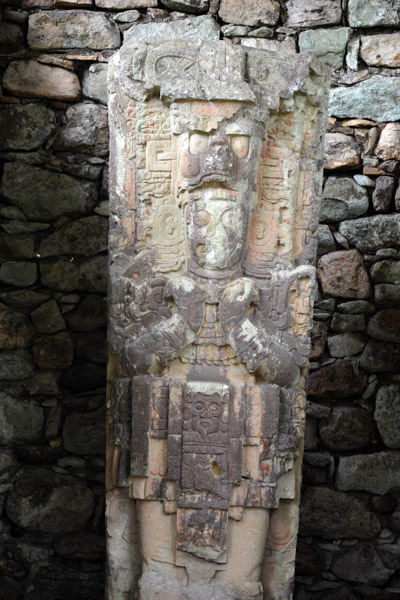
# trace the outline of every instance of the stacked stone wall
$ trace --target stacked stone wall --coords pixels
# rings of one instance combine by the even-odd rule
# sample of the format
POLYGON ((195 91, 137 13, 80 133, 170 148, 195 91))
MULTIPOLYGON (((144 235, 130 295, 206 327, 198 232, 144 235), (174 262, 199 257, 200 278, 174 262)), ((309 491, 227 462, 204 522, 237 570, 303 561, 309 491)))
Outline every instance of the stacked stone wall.
POLYGON ((120 45, 126 30, 139 39, 149 39, 166 27, 172 38, 188 32, 279 52, 310 52, 333 68, 330 114, 326 139, 325 178, 319 239, 319 287, 315 304, 314 343, 311 361, 300 537, 297 558, 296 600, 398 599, 400 592, 400 494, 400 305, 400 13, 398 0, 220 0, 4 0, 0 13, 0 171, 1 177, 0 312, 0 597, 9 600, 96 600, 104 597, 104 563, 103 520, 107 245, 107 175, 108 141, 106 82, 107 60, 120 45))

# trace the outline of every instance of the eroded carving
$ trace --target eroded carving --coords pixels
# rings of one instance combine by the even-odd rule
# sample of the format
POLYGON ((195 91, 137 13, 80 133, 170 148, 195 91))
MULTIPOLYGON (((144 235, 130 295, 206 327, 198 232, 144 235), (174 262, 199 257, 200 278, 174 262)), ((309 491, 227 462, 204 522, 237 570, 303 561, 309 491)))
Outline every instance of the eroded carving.
POLYGON ((289 515, 296 522, 305 399, 303 388, 307 371, 314 277, 315 235, 321 179, 321 144, 326 105, 327 75, 313 60, 293 55, 289 60, 271 53, 226 44, 179 40, 172 42, 124 46, 113 60, 110 79, 112 220, 110 284, 110 384, 109 487, 121 486, 136 505, 141 554, 135 569, 143 573, 136 589, 132 584, 109 586, 109 600, 118 600, 135 593, 139 599, 262 599, 274 599, 291 587, 296 523, 285 540, 276 533, 289 515))

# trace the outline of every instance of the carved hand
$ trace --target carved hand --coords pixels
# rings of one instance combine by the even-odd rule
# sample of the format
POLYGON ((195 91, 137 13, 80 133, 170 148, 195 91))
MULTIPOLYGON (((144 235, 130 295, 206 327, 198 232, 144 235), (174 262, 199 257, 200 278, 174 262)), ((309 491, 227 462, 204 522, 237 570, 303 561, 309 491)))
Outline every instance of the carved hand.
POLYGON ((224 290, 221 298, 219 304, 218 312, 219 320, 226 334, 229 335, 237 324, 246 319, 253 305, 257 305, 259 301, 259 291, 255 283, 250 279, 244 278, 240 278, 228 285, 224 290))
POLYGON ((189 327, 196 333, 203 323, 205 294, 201 288, 189 277, 183 276, 178 278, 169 280, 165 288, 164 294, 165 298, 172 297, 177 307, 177 313, 189 327))

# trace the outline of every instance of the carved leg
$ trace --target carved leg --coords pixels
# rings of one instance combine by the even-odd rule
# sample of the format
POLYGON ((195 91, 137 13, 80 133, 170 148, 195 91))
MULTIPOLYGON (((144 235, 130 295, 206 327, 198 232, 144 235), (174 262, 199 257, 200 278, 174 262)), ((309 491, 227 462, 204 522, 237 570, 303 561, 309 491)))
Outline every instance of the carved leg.
POLYGON ((270 522, 262 572, 262 580, 264 591, 264 600, 291 600, 292 596, 295 564, 296 543, 298 524, 298 515, 299 511, 298 500, 281 500, 279 507, 271 511, 270 522))
POLYGON ((135 501, 129 498, 125 488, 117 488, 107 493, 107 555, 108 559, 107 566, 107 579, 106 600, 133 600, 141 567, 138 543, 135 501))
POLYGON ((216 583, 232 590, 236 598, 243 600, 253 599, 262 600, 262 588, 260 583, 263 549, 265 545, 267 536, 270 510, 252 507, 243 509, 240 520, 229 519, 228 534, 228 561, 225 570, 217 572, 215 578, 216 583))
POLYGON ((165 514, 163 502, 138 500, 138 509, 139 531, 142 569, 143 573, 139 583, 140 590, 139 595, 140 600, 181 600, 180 588, 187 586, 187 577, 185 568, 175 566, 176 524, 176 514, 165 514))

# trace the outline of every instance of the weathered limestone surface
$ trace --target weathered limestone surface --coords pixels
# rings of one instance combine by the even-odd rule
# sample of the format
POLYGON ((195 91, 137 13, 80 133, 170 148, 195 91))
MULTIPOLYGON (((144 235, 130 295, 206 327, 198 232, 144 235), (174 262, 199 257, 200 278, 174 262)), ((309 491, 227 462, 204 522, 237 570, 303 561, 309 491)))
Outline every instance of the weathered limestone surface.
POLYGON ((368 65, 400 68, 400 62, 399 48, 400 42, 400 34, 378 34, 380 35, 365 36, 361 36, 361 43, 360 56, 368 65))
POLYGON ((228 23, 247 25, 275 25, 279 18, 280 9, 279 4, 276 0, 221 0, 219 15, 222 20, 228 23))
POLYGON ((315 27, 332 24, 339 24, 340 22, 342 13, 340 0, 310 0, 305 4, 303 0, 289 0, 286 4, 286 9, 287 13, 286 24, 290 27, 315 27))
POLYGON ((79 80, 76 74, 58 67, 42 64, 33 60, 15 61, 11 62, 5 72, 3 79, 3 85, 5 89, 17 96, 32 98, 46 98, 69 101, 75 101, 79 100, 81 91, 79 80))
POLYGON ((70 48, 87 48, 95 50, 101 50, 111 48, 118 48, 120 41, 120 34, 116 25, 103 14, 90 11, 67 11, 60 10, 56 11, 40 11, 31 15, 29 19, 28 42, 30 47, 35 50, 46 50, 70 48))
POLYGON ((32 150, 42 145, 45 140, 55 131, 56 125, 54 112, 50 109, 43 105, 34 103, 21 106, 5 106, 0 111, 0 150, 32 150))
POLYGON ((343 62, 346 50, 347 43, 351 32, 350 28, 344 27, 334 27, 327 29, 323 28, 319 29, 304 31, 299 34, 299 50, 316 57, 334 69, 339 69, 343 67, 343 62))
POLYGON ((380 25, 389 26, 395 26, 400 24, 400 19, 397 0, 370 0, 366 2, 363 0, 349 0, 348 5, 348 15, 350 27, 372 27, 380 25))
MULTIPOLYGON (((298 494, 305 405, 304 383, 309 352, 318 213, 321 184, 322 129, 327 101, 327 70, 314 59, 278 53, 222 42, 194 41, 189 18, 157 27, 156 38, 150 39, 153 24, 135 25, 126 33, 126 42, 110 63, 109 104, 111 132, 110 199, 111 230, 110 235, 111 264, 109 297, 110 391, 108 402, 108 598, 112 600, 135 595, 138 580, 141 600, 190 597, 194 600, 274 599, 291 595, 298 516, 298 494), (129 544, 121 532, 122 525, 133 534, 129 544), (176 39, 162 42, 159 38, 175 31, 176 39)), ((269 4, 251 1, 251 25, 268 21, 269 4)), ((222 1, 220 17, 234 23, 233 4, 222 1)), ((209 17, 204 17, 206 40, 211 32, 209 17)))
POLYGON ((400 78, 395 78, 387 77, 380 75, 373 75, 367 79, 350 87, 338 87, 331 90, 330 95, 329 114, 343 118, 347 117, 371 119, 378 121, 394 121, 400 119, 400 104, 397 102, 400 95, 400 78))

